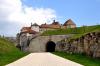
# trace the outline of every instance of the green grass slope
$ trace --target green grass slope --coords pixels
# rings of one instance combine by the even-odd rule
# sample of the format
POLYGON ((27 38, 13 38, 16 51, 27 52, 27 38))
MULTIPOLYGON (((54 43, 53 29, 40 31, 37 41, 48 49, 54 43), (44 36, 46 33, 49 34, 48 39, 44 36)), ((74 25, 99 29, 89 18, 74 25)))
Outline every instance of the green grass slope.
POLYGON ((93 26, 86 26, 74 28, 62 29, 55 30, 51 30, 45 31, 42 35, 46 36, 49 35, 59 35, 72 34, 78 34, 78 35, 87 33, 92 32, 100 31, 100 25, 97 25, 93 26))
POLYGON ((83 65, 86 66, 100 66, 100 59, 95 59, 87 56, 83 54, 73 54, 62 52, 53 52, 53 54, 60 56, 66 59, 68 59, 83 65))
POLYGON ((24 53, 19 50, 15 47, 13 43, 3 38, 0 38, 0 66, 3 66, 16 60, 26 55, 28 54, 26 53, 24 53))

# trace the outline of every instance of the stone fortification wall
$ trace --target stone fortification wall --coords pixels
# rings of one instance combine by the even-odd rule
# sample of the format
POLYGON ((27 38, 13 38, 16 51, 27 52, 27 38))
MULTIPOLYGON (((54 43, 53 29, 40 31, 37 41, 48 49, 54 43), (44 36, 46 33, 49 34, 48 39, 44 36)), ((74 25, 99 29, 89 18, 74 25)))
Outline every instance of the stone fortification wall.
POLYGON ((58 51, 62 51, 74 53, 85 53, 87 55, 94 57, 100 57, 100 32, 91 32, 93 33, 89 33, 79 38, 75 39, 66 40, 58 42, 56 46, 56 50, 58 51))

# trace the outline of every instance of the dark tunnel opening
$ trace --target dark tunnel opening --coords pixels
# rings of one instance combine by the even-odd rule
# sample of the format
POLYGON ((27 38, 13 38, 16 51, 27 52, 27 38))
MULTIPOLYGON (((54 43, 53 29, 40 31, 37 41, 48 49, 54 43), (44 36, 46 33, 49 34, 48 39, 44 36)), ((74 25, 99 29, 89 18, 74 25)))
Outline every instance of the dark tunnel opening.
POLYGON ((55 51, 55 47, 56 45, 53 41, 49 41, 48 43, 47 41, 46 48, 46 52, 54 52, 55 51))

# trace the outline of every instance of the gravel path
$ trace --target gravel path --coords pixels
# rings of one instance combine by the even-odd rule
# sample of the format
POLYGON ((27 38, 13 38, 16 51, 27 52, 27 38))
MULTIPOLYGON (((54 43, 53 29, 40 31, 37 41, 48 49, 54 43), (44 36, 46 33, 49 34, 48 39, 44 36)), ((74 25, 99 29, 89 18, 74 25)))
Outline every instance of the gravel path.
POLYGON ((32 53, 14 62, 7 65, 5 66, 84 66, 82 65, 81 65, 77 63, 73 62, 69 60, 67 60, 58 56, 54 55, 50 53, 32 53))

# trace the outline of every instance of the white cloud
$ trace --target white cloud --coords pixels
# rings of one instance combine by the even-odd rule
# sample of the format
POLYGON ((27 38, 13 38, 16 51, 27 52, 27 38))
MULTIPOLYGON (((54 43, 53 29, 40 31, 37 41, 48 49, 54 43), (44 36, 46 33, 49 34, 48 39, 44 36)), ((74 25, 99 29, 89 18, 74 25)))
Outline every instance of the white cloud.
POLYGON ((39 24, 40 24, 50 21, 54 18, 56 18, 55 11, 49 8, 43 9, 45 8, 35 8, 29 7, 25 7, 24 10, 25 11, 19 12, 15 13, 17 12, 11 14, 9 17, 10 20, 12 21, 21 22, 19 23, 29 24, 31 22, 35 22, 39 24), (16 20, 16 18, 17 18, 17 19, 16 20))
MULTIPOLYGON (((19 28, 17 29, 20 30, 20 28, 27 25, 30 25, 31 21, 33 24, 35 22, 39 24, 41 24, 46 22, 50 22, 53 20, 51 19, 56 19, 57 17, 56 18, 56 14, 55 10, 54 10, 50 8, 39 8, 29 7, 26 5, 22 5, 22 1, 20 0, 0 0, 0 23, 3 24, 1 23, 5 22, 6 25, 2 26, 4 25, 1 26, 4 27, 8 26, 6 23, 10 23, 17 24, 17 26, 21 27, 19 28)), ((10 26, 11 29, 13 30, 14 30, 14 28, 10 26)), ((10 29, 6 28, 6 30, 10 30, 10 29)), ((3 31, 2 29, 1 33, 3 31)), ((7 32, 9 33, 11 31, 7 32)))

